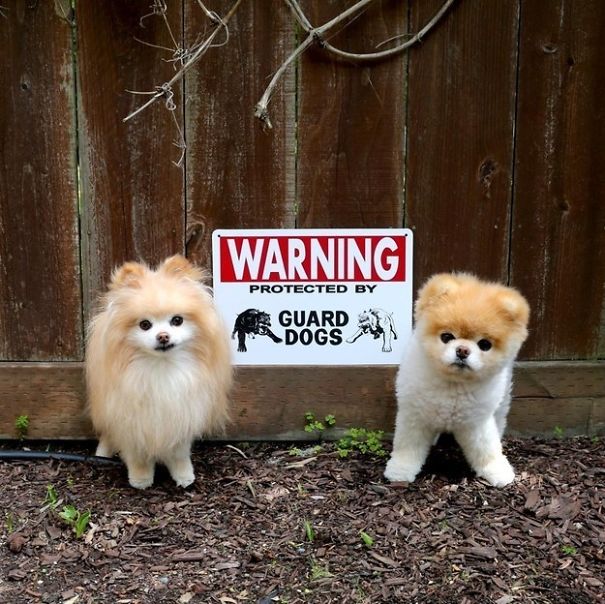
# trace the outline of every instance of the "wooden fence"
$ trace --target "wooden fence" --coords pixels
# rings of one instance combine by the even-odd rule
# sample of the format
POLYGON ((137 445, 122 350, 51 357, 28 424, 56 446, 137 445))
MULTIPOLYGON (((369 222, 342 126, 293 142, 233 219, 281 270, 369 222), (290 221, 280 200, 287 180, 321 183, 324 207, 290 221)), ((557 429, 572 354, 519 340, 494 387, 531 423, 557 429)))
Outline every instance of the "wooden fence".
MULTIPOLYGON (((149 91, 174 75, 170 54, 137 41, 168 47, 173 43, 162 17, 149 16, 151 0, 78 0, 73 11, 68 0, 3 0, 5 16, 0 23, 0 436, 13 437, 15 416, 29 414, 31 437, 86 437, 91 431, 82 415, 84 326, 113 266, 129 258, 156 262, 168 254, 184 252, 193 260, 209 265, 211 232, 216 228, 323 227, 409 227, 415 230, 415 284, 436 271, 457 269, 512 283, 528 297, 534 313, 519 372, 511 426, 521 432, 549 432, 557 425, 576 432, 599 432, 605 428, 605 338, 605 50, 605 3, 597 0, 457 0, 439 24, 418 44, 394 59, 362 65, 334 59, 318 49, 309 50, 280 83, 269 107, 274 129, 265 133, 252 113, 271 76, 294 49, 300 36, 288 7, 280 0, 244 0, 229 25, 229 43, 211 49, 174 89, 172 115, 161 101, 125 124, 122 119, 145 99, 126 90, 149 91), (186 138, 187 152, 182 170, 173 164, 179 157, 177 124, 186 138)), ((306 409, 337 414, 340 425, 392 426, 394 411, 391 368, 248 368, 239 370, 232 437, 299 437, 306 409)), ((440 8, 443 0, 378 0, 330 42, 353 51, 369 51, 388 37, 419 30, 440 8)), ((168 0, 167 21, 180 46, 189 47, 209 24, 196 2, 168 0)), ((300 3, 313 24, 323 23, 353 3, 349 0, 306 0, 300 3)), ((226 14, 232 2, 207 2, 219 14, 226 14)))

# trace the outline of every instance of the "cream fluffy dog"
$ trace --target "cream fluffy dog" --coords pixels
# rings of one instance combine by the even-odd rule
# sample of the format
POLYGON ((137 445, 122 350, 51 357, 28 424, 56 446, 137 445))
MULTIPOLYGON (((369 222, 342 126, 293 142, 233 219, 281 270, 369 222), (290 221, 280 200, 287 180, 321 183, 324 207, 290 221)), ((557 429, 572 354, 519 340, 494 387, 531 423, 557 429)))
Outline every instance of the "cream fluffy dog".
POLYGON ((413 481, 422 468, 431 446, 441 432, 450 432, 456 438, 473 470, 494 486, 501 487, 513 482, 515 472, 502 452, 501 441, 510 404, 513 362, 527 335, 529 307, 523 296, 514 289, 499 284, 483 282, 468 274, 439 274, 432 277, 420 291, 415 308, 416 325, 400 366, 396 382, 398 408, 392 456, 386 466, 385 477, 392 481, 413 481))
POLYGON ((89 410, 93 425, 99 436, 97 455, 110 456, 118 452, 127 466, 129 483, 134 487, 144 489, 153 483, 155 462, 164 462, 177 485, 186 487, 195 480, 190 454, 192 441, 197 437, 222 428, 228 416, 228 394, 232 381, 232 372, 228 334, 216 311, 210 291, 202 282, 204 273, 179 255, 167 259, 155 271, 140 263, 126 263, 114 272, 108 291, 102 299, 102 310, 92 321, 89 329, 86 362, 86 371, 89 399, 89 410))

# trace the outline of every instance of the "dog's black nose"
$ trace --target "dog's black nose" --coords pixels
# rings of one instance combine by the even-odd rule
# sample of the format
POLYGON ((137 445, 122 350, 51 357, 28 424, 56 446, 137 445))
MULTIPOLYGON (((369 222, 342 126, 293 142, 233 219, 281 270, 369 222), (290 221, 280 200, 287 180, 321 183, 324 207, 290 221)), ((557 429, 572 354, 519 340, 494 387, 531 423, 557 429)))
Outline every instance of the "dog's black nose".
POLYGON ((470 350, 468 347, 464 346, 458 346, 456 349, 456 355, 458 359, 463 360, 467 358, 470 354, 470 350))
POLYGON ((164 332, 159 332, 156 336, 157 341, 161 344, 165 344, 169 343, 170 339, 170 337, 168 333, 164 332))

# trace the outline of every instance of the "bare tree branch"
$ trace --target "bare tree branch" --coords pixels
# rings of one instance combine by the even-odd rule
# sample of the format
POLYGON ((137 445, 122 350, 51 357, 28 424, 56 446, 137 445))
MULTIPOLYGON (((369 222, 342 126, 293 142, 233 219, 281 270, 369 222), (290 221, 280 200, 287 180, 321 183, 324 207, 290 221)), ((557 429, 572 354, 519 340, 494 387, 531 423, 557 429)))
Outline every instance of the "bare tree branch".
POLYGON ((164 97, 171 98, 172 87, 205 53, 212 46, 212 42, 221 29, 226 29, 228 22, 237 10, 242 0, 235 0, 230 10, 223 18, 219 18, 219 23, 213 22, 216 26, 209 36, 200 45, 182 67, 171 79, 160 86, 156 86, 155 92, 140 93, 152 95, 150 99, 123 119, 123 122, 126 122, 148 107, 160 98, 164 97))
MULTIPOLYGON (((322 43, 323 35, 332 28, 345 20, 357 12, 374 0, 359 0, 357 3, 320 27, 308 29, 308 35, 305 39, 284 62, 276 72, 270 82, 261 98, 257 104, 255 110, 255 116, 261 120, 266 128, 272 129, 272 125, 268 113, 268 104, 277 83, 290 64, 312 44, 318 41, 322 43)), ((295 0, 289 0, 288 5, 292 8, 300 23, 308 22, 295 0)))
MULTIPOLYGON (((281 65, 274 75, 255 109, 255 116, 260 119, 267 128, 273 128, 268 113, 268 104, 278 81, 293 61, 299 57, 311 44, 316 43, 324 50, 338 57, 354 61, 373 61, 393 56, 420 42, 425 35, 432 29, 448 10, 455 0, 446 0, 439 10, 425 26, 408 40, 401 44, 387 50, 368 53, 351 53, 337 48, 326 41, 327 34, 334 26, 342 22, 365 7, 371 0, 362 0, 330 21, 317 28, 313 27, 296 0, 285 0, 300 25, 308 35, 305 39, 281 65)), ((378 47, 402 36, 398 36, 380 43, 378 47)))

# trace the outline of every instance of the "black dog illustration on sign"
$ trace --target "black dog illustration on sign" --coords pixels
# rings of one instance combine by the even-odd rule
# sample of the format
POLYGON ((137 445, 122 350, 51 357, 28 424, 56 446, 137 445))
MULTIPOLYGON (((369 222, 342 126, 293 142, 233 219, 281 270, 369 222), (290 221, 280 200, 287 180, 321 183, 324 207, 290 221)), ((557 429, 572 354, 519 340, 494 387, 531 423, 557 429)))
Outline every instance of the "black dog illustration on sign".
POLYGON ((266 335, 276 343, 281 343, 283 340, 274 334, 271 330, 271 319, 268 313, 255 309, 247 309, 239 314, 236 319, 231 337, 233 340, 237 332, 238 340, 238 352, 247 352, 246 341, 246 335, 253 339, 256 335, 266 335))
POLYGON ((348 343, 352 343, 365 334, 371 334, 375 340, 382 336, 382 352, 392 352, 391 341, 398 338, 395 328, 393 319, 391 314, 381 309, 373 308, 366 311, 365 310, 358 315, 358 328, 357 332, 346 340, 348 343))

